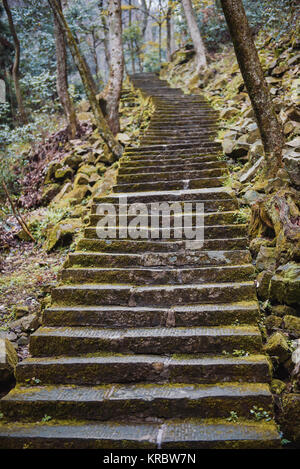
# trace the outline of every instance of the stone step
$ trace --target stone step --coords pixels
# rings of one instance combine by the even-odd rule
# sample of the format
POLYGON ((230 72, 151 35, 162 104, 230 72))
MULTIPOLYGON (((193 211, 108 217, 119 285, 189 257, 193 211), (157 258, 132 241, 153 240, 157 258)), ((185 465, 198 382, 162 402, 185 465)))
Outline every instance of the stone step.
POLYGON ((146 253, 136 254, 126 253, 122 254, 118 253, 106 253, 84 252, 77 251, 70 253, 64 267, 72 267, 76 266, 87 267, 152 267, 168 266, 171 267, 194 266, 192 267, 215 266, 242 265, 251 263, 251 256, 248 250, 224 251, 201 251, 192 253, 180 252, 175 254, 163 253, 146 253))
MULTIPOLYGON (((171 170, 176 172, 177 171, 188 171, 209 170, 214 168, 218 169, 222 169, 227 167, 226 163, 221 161, 216 160, 202 163, 188 163, 164 165, 158 164, 151 166, 142 164, 138 167, 138 162, 135 166, 125 165, 121 165, 118 172, 119 175, 133 174, 140 173, 138 174, 159 173, 163 173, 171 170)), ((153 176, 156 177, 156 175, 153 176)))
POLYGON ((165 201, 170 203, 178 201, 179 202, 200 202, 208 200, 220 201, 229 198, 234 201, 233 192, 223 187, 218 188, 207 188, 187 190, 171 191, 161 191, 129 193, 110 194, 110 195, 98 198, 94 197, 94 203, 111 203, 116 204, 123 203, 126 198, 126 203, 130 204, 138 202, 144 203, 161 202, 165 201))
MULTIPOLYGON (((112 239, 102 240, 98 238, 84 238, 78 241, 78 250, 84 250, 92 252, 123 253, 140 253, 145 252, 149 253, 160 252, 176 253, 181 250, 187 247, 185 241, 178 241, 132 240, 114 240, 112 239)), ((248 239, 245 237, 238 237, 240 238, 222 239, 205 239, 202 251, 196 251, 201 252, 207 250, 241 250, 247 248, 248 244, 248 239)))
POLYGON ((158 267, 140 267, 136 268, 132 267, 122 268, 98 268, 84 267, 63 269, 60 273, 60 280, 65 283, 70 284, 86 283, 105 284, 109 283, 112 285, 119 284, 142 285, 161 285, 196 284, 194 285, 216 282, 217 283, 225 282, 248 281, 255 278, 255 270, 252 264, 243 265, 214 267, 208 266, 204 267, 182 268, 158 267))
MULTIPOLYGON (((180 223, 184 226, 195 226, 199 224, 199 220, 206 226, 232 225, 237 224, 239 217, 239 212, 235 211, 224 211, 205 213, 206 209, 205 205, 198 207, 198 213, 194 211, 197 208, 196 203, 191 202, 190 205, 183 206, 178 203, 174 203, 172 212, 172 207, 164 203, 160 203, 150 206, 149 211, 147 207, 146 215, 143 216, 143 220, 141 226, 151 226, 151 214, 153 217, 153 221, 161 226, 163 223, 167 223, 165 217, 168 216, 170 227, 173 227, 180 223), (173 214, 175 209, 177 213, 173 214)), ((124 212, 122 214, 122 207, 125 211, 125 206, 122 206, 120 212, 118 209, 114 217, 116 225, 119 226, 125 226, 137 217, 137 212, 131 215, 130 212, 124 217, 124 212)), ((91 214, 89 217, 89 224, 92 226, 97 226, 97 223, 101 220, 106 219, 107 215, 107 210, 103 215, 97 214, 91 214)), ((100 211, 101 203, 97 210, 100 211)), ((102 206, 104 210, 106 207, 102 206)))
POLYGON ((65 285, 55 288, 52 292, 53 306, 64 306, 83 305, 87 306, 96 305, 141 306, 168 307, 178 305, 207 304, 226 303, 242 301, 252 301, 256 299, 256 291, 253 281, 235 283, 231 282, 225 283, 213 283, 201 285, 175 285, 169 286, 165 285, 139 286, 126 285, 96 284, 65 285))
POLYGON ((16 379, 19 384, 25 384, 33 378, 38 379, 42 385, 53 384, 98 385, 112 383, 154 383, 161 382, 195 384, 212 384, 238 381, 260 383, 269 383, 271 378, 269 360, 263 355, 252 355, 240 357, 229 355, 178 355, 170 356, 131 354, 99 354, 74 356, 62 356, 39 358, 27 358, 18 364, 16 371, 16 379))
POLYGON ((187 306, 180 306, 169 308, 164 308, 113 306, 52 307, 43 311, 43 326, 92 326, 116 328, 121 327, 155 327, 160 326, 164 327, 172 325, 178 327, 229 325, 236 323, 243 325, 256 325, 259 318, 259 312, 257 300, 239 303, 219 304, 187 306))
MULTIPOLYGON (((234 225, 212 225, 204 226, 204 240, 213 239, 218 239, 244 237, 247 235, 247 225, 243 224, 238 224, 234 225)), ((189 240, 184 233, 177 234, 177 230, 172 227, 170 229, 158 227, 160 228, 151 228, 145 229, 140 233, 140 238, 145 240, 158 239, 163 241, 176 239, 176 235, 181 240, 189 240)), ((97 228, 89 226, 84 231, 84 238, 97 238, 97 228)), ((117 226, 115 227, 111 226, 110 228, 114 231, 114 240, 119 238, 119 231, 117 226)), ((128 230, 127 234, 121 234, 120 239, 131 239, 131 237, 128 230)), ((199 232, 202 225, 196 226, 187 225, 186 229, 190 227, 194 230, 198 229, 199 232)), ((98 234, 101 235, 101 233, 98 229, 98 234)), ((189 232, 187 236, 190 236, 189 232)), ((122 229, 121 225, 120 229, 122 229)))
POLYGON ((86 327, 42 327, 32 334, 30 340, 30 354, 34 357, 47 357, 59 355, 71 356, 75 354, 101 353, 106 352, 113 353, 127 353, 161 355, 178 353, 187 354, 201 353, 208 354, 221 354, 225 351, 230 354, 235 350, 241 350, 246 353, 260 353, 262 345, 261 333, 257 327, 249 326, 219 326, 217 327, 179 327, 138 328, 122 329, 106 329, 86 327))
POLYGON ((7 420, 18 420, 37 421, 42 419, 45 415, 49 415, 56 420, 61 419, 70 421, 72 419, 102 421, 113 419, 119 419, 128 421, 133 418, 162 418, 166 419, 175 418, 227 418, 233 408, 239 417, 251 418, 250 410, 254 406, 261 407, 272 416, 272 397, 268 385, 256 383, 235 383, 213 385, 161 384, 112 385, 94 386, 42 386, 24 387, 20 386, 11 391, 1 402, 1 409, 7 420))
POLYGON ((186 180, 205 178, 211 178, 220 177, 228 174, 228 170, 224 168, 212 168, 210 169, 190 170, 166 172, 160 171, 162 172, 148 173, 150 174, 140 173, 137 171, 133 174, 121 174, 117 176, 117 184, 127 184, 147 182, 151 182, 155 179, 155 182, 162 181, 177 181, 181 179, 186 180))
MULTIPOLYGON (((181 143, 162 145, 153 145, 141 146, 132 150, 134 152, 138 152, 143 153, 148 151, 152 153, 156 151, 158 152, 166 150, 170 150, 173 151, 178 150, 182 151, 188 149, 194 149, 194 151, 198 152, 202 149, 222 149, 221 143, 212 141, 208 141, 201 144, 188 143, 184 143, 180 144, 181 143)), ((127 149, 127 154, 129 154, 131 150, 127 149)))
POLYGON ((92 422, 69 423, 25 424, 19 423, 3 426, 0 432, 0 448, 15 449, 20 449, 28 447, 35 449, 122 449, 126 450, 143 448, 174 449, 178 448, 197 449, 275 449, 280 447, 280 438, 274 422, 263 423, 244 420, 238 423, 233 423, 222 420, 192 420, 184 420, 166 421, 162 423, 132 423, 108 422, 104 423, 92 422))
POLYGON ((203 178, 169 181, 162 180, 157 182, 151 182, 123 184, 118 184, 113 187, 113 192, 126 192, 157 191, 184 190, 202 188, 206 188, 219 187, 223 185, 226 181, 226 177, 206 177, 208 178, 203 177, 203 178))
MULTIPOLYGON (((221 211, 228 212, 232 211, 236 212, 238 208, 238 204, 237 199, 221 199, 217 200, 203 200, 201 201, 204 205, 205 214, 207 215, 208 213, 221 211)), ((97 199, 100 203, 96 203, 92 204, 91 209, 91 214, 94 215, 99 208, 99 204, 101 205, 101 199, 97 199)), ((129 208, 122 204, 115 203, 113 205, 117 214, 120 210, 129 208)), ((145 203, 146 208, 150 211, 152 207, 150 203, 145 203)), ((184 209, 184 202, 177 201, 177 204, 184 209)), ((168 204, 172 205, 175 201, 169 201, 168 204)), ((194 204, 197 202, 191 201, 189 202, 194 204)))

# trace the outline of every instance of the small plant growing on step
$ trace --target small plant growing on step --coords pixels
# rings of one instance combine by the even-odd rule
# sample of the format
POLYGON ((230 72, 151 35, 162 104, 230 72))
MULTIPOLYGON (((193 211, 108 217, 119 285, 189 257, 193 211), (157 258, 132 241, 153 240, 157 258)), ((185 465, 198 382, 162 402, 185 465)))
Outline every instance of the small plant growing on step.
POLYGON ((255 420, 258 421, 264 420, 268 422, 269 421, 271 420, 271 417, 269 413, 262 408, 258 408, 257 406, 253 406, 253 407, 250 411, 250 413, 255 420))
POLYGON ((234 349, 232 353, 233 356, 240 357, 245 357, 249 356, 249 352, 247 352, 244 350, 234 349))
POLYGON ((45 414, 41 421, 42 423, 46 423, 50 421, 51 419, 52 421, 52 417, 46 414, 45 414))
POLYGON ((0 420, 3 419, 4 415, 1 411, 0 414, 0 420))
POLYGON ((229 422, 237 422, 239 418, 236 412, 235 411, 231 411, 230 414, 230 415, 226 420, 229 422))
POLYGON ((41 383, 41 380, 37 379, 39 378, 31 377, 33 378, 29 378, 25 380, 25 383, 28 385, 37 385, 41 383))

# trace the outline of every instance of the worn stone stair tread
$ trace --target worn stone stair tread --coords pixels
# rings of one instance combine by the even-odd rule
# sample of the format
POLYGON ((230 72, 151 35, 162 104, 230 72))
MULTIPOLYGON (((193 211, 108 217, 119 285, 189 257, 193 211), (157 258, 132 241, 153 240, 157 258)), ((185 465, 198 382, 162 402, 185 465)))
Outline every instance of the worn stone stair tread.
MULTIPOLYGON (((105 252, 114 253, 112 252, 125 253, 134 252, 134 253, 147 251, 153 253, 161 252, 174 253, 186 247, 185 241, 163 240, 165 241, 145 240, 133 240, 129 239, 125 240, 103 240, 92 236, 89 238, 83 238, 78 242, 78 250, 86 249, 87 251, 100 252, 105 252)), ((224 249, 231 250, 242 249, 248 246, 248 239, 245 237, 232 237, 234 238, 226 239, 222 238, 205 240, 204 243, 203 250, 214 250, 221 246, 224 249)))
POLYGON ((234 382, 202 385, 192 384, 125 384, 94 386, 68 386, 64 385, 50 386, 18 386, 7 395, 1 402, 1 407, 5 414, 8 421, 12 415, 17 421, 22 418, 32 422, 42 418, 46 413, 56 419, 71 418, 102 421, 119 418, 172 418, 173 414, 180 418, 194 417, 201 418, 218 418, 228 416, 233 407, 240 417, 250 418, 250 410, 254 405, 262 407, 271 414, 272 410, 272 395, 268 385, 263 383, 244 383, 234 382))
POLYGON ((209 327, 164 327, 117 329, 86 327, 41 327, 32 335, 30 343, 30 352, 32 356, 52 356, 58 354, 72 355, 76 353, 108 352, 127 353, 134 352, 138 354, 163 354, 176 353, 179 349, 183 353, 219 353, 223 351, 232 352, 237 349, 258 354, 262 346, 261 334, 258 328, 254 326, 213 326, 209 327))
POLYGON ((103 448, 107 449, 152 448, 160 449, 169 448, 223 448, 278 448, 280 444, 278 432, 274 423, 258 423, 245 420, 239 423, 232 423, 221 420, 200 420, 167 420, 162 423, 132 423, 108 422, 104 423, 94 422, 78 422, 74 423, 60 422, 44 424, 26 424, 18 423, 5 425, 0 430, 0 448, 23 448, 25 444, 29 443, 31 449, 52 447, 59 448, 103 448))
POLYGON ((214 178, 206 177, 193 179, 183 180, 176 180, 172 181, 164 180, 151 182, 129 183, 119 183, 113 186, 113 192, 120 192, 127 191, 128 193, 138 191, 138 190, 145 191, 149 190, 150 191, 154 189, 163 190, 166 188, 165 190, 178 190, 191 188, 191 189, 199 187, 215 187, 222 186, 226 180, 226 176, 222 177, 212 177, 214 178))
POLYGON ((146 327, 165 326, 169 324, 169 319, 171 316, 173 326, 201 326, 224 325, 233 324, 236 320, 241 325, 245 324, 249 325, 256 324, 259 314, 257 301, 247 302, 238 303, 186 306, 170 308, 146 307, 108 306, 51 307, 44 310, 43 317, 43 324, 46 326, 75 326, 120 327, 146 327))
POLYGON ((99 202, 104 203, 108 202, 112 202, 118 203, 121 197, 126 198, 128 203, 136 202, 132 198, 138 198, 141 202, 145 202, 145 200, 140 200, 143 198, 149 199, 151 197, 155 198, 155 202, 160 200, 167 201, 183 200, 188 201, 195 200, 199 195, 201 201, 201 197, 203 195, 202 200, 212 198, 218 199, 219 198, 227 198, 231 196, 233 198, 232 192, 227 189, 224 189, 224 187, 215 187, 211 188, 203 188, 186 190, 160 191, 148 191, 144 193, 140 192, 131 192, 128 194, 127 192, 115 194, 111 194, 100 198, 95 197, 94 200, 95 203, 99 202))
POLYGON ((200 252, 180 253, 172 254, 163 252, 151 253, 114 253, 105 253, 89 251, 78 251, 70 253, 66 262, 66 267, 81 266, 94 266, 92 267, 102 266, 119 265, 123 267, 134 265, 135 267, 139 266, 143 267, 147 266, 151 267, 164 265, 178 267, 176 266, 193 265, 203 266, 205 265, 214 266, 250 264, 251 258, 250 254, 248 250, 220 251, 201 251, 200 252))
POLYGON ((104 400, 113 401, 140 399, 147 401, 152 401, 156 399, 172 399, 177 400, 188 399, 200 399, 212 397, 262 396, 272 398, 269 386, 264 383, 245 383, 235 382, 233 383, 223 383, 202 385, 200 384, 137 384, 133 385, 111 384, 99 386, 70 386, 65 385, 49 386, 19 386, 15 388, 3 398, 1 402, 22 402, 45 401, 74 402, 79 401, 84 402, 88 401, 103 402, 104 400))
POLYGON ((218 283, 201 284, 171 285, 161 285, 141 286, 126 284, 115 285, 107 284, 81 284, 65 285, 55 288, 52 293, 54 304, 60 304, 65 301, 64 295, 70 294, 66 300, 70 303, 72 296, 76 302, 80 301, 81 294, 83 294, 82 300, 86 302, 85 304, 95 304, 95 294, 99 304, 113 304, 135 306, 144 306, 145 302, 149 301, 148 306, 155 306, 159 305, 170 306, 181 304, 206 303, 227 302, 222 300, 224 295, 229 299, 226 301, 254 300, 256 292, 254 282, 250 282, 218 283), (113 303, 108 303, 106 295, 107 294, 113 303), (186 294, 189 296, 187 301, 186 294), (118 294, 118 298, 114 296, 118 294))
MULTIPOLYGON (((197 249, 201 249, 205 244, 208 239, 212 239, 225 238, 230 239, 240 237, 246 237, 248 226, 247 224, 232 224, 204 225, 200 218, 200 224, 196 223, 189 224, 185 226, 185 229, 189 228, 193 230, 198 229, 198 230, 203 229, 204 233, 204 239, 197 249)), ((158 242, 170 240, 182 239, 186 241, 194 241, 190 239, 191 233, 186 234, 183 229, 182 237, 179 239, 175 226, 154 228, 150 227, 145 230, 144 234, 142 230, 143 226, 141 226, 141 239, 147 241, 150 239, 157 239, 158 242)), ((89 226, 84 229, 84 234, 85 238, 97 238, 97 225, 93 226, 89 226)), ((123 236, 118 237, 119 234, 119 227, 110 225, 110 231, 116 231, 117 239, 123 240, 132 239, 128 229, 125 237, 123 236)), ((190 250, 194 250, 192 246, 191 244, 190 250)), ((197 235, 193 232, 194 237, 197 235)), ((121 224, 120 228, 122 228, 121 224)))
POLYGON ((245 264, 243 265, 232 265, 196 267, 190 268, 166 266, 146 267, 141 266, 131 267, 89 267, 83 266, 66 268, 61 271, 60 276, 61 281, 76 284, 81 281, 87 283, 106 283, 117 284, 124 283, 144 285, 171 284, 175 285, 180 284, 204 284, 207 282, 227 282, 229 277, 233 281, 243 281, 253 278, 255 271, 252 264, 245 264))

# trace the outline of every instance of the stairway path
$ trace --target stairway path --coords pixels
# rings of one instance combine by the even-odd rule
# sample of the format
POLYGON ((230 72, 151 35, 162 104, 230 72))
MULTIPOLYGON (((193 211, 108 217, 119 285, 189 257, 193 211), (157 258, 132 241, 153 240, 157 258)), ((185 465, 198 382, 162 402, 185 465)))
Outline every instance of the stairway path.
MULTIPOLYGON (((89 223, 75 253, 70 253, 61 273, 59 283, 52 293, 52 304, 43 314, 43 325, 30 337, 30 357, 18 364, 16 372, 17 385, 0 403, 6 421, 0 428, 0 448, 233 448, 277 448, 281 442, 273 417, 273 403, 269 385, 271 377, 270 364, 263 352, 261 335, 258 327, 259 311, 253 279, 254 270, 247 244, 247 227, 239 221, 237 199, 223 184, 229 172, 222 158, 220 143, 214 141, 217 129, 217 114, 201 96, 185 96, 179 89, 172 89, 154 74, 138 74, 131 77, 134 85, 152 97, 156 110, 138 149, 127 148, 121 160, 117 180, 112 194, 94 201, 89 223), (170 215, 170 230, 165 232, 160 224, 158 238, 134 239, 128 235, 120 239, 103 240, 97 237, 97 224, 103 217, 98 211, 100 204, 107 203, 116 208, 124 204, 125 196, 128 204, 141 203, 148 209, 154 204, 190 204, 190 222, 193 229, 204 227, 205 240, 202 249, 188 245, 186 238, 178 239, 175 232, 178 216, 170 215), (254 421, 250 411, 255 405, 269 412, 270 420, 254 421), (204 203, 205 213, 200 223, 193 208, 196 203, 204 203)), ((126 226, 120 216, 115 219, 116 229, 126 226)), ((134 221, 134 214, 128 215, 128 222, 134 221)))

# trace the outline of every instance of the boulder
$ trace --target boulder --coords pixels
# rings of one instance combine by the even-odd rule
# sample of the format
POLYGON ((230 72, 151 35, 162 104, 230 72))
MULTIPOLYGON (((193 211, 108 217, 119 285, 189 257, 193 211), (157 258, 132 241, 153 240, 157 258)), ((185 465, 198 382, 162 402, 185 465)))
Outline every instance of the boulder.
POLYGON ((272 314, 268 316, 267 316, 265 320, 265 325, 267 330, 270 331, 274 331, 278 330, 281 326, 282 322, 282 319, 279 317, 272 314))
POLYGON ((299 338, 300 336, 300 318, 294 316, 286 315, 285 317, 284 315, 283 321, 284 329, 288 332, 294 337, 299 338))
POLYGON ((79 232, 82 224, 80 219, 76 218, 66 219, 61 221, 47 231, 47 239, 45 245, 47 252, 49 252, 58 246, 64 245, 65 246, 71 244, 73 240, 76 233, 79 232))
POLYGON ((259 297, 261 300, 265 301, 268 299, 269 295, 269 290, 270 282, 272 277, 272 273, 268 271, 264 271, 258 274, 256 281, 258 298, 259 297))
POLYGON ((282 393, 286 388, 286 384, 282 381, 278 379, 273 379, 271 382, 271 392, 274 394, 278 395, 282 394, 282 393))
POLYGON ((14 347, 8 339, 4 338, 0 338, 0 385, 4 385, 14 378, 14 374, 15 368, 18 362, 18 357, 14 347))
POLYGON ((291 352, 286 338, 283 334, 279 332, 275 332, 267 341, 267 342, 264 346, 264 351, 270 356, 274 357, 278 357, 279 362, 282 363, 289 359, 291 355, 291 352))
POLYGON ((80 172, 79 171, 75 177, 74 182, 74 186, 75 188, 80 185, 88 185, 90 181, 89 176, 83 173, 80 172))
POLYGON ((247 182, 254 178, 257 174, 257 172, 261 165, 263 164, 264 160, 264 156, 261 156, 254 164, 240 175, 240 182, 243 183, 247 182))
POLYGON ((261 246, 256 260, 256 268, 260 271, 266 270, 270 271, 274 271, 276 267, 276 248, 261 246))
POLYGON ((291 393, 283 395, 282 401, 282 415, 280 419, 281 428, 284 434, 285 438, 297 444, 300 444, 300 393, 291 393))
POLYGON ((283 317, 287 315, 298 316, 297 310, 289 306, 285 305, 278 305, 272 307, 272 314, 275 314, 276 316, 283 317))
POLYGON ((295 186, 300 187, 300 152, 293 151, 289 151, 291 152, 285 153, 283 160, 286 169, 292 182, 295 186))
POLYGON ((53 161, 48 165, 44 181, 44 184, 51 184, 53 181, 54 183, 54 177, 56 170, 60 168, 61 167, 61 163, 57 161, 53 161))
POLYGON ((244 203, 251 205, 252 204, 257 202, 262 196, 263 195, 254 190, 251 189, 246 191, 242 198, 244 203))
POLYGON ((291 262, 282 266, 281 266, 276 270, 276 274, 273 276, 271 280, 270 297, 272 301, 282 304, 293 305, 300 305, 300 265, 293 262, 291 262))
POLYGON ((71 179, 74 173, 72 169, 69 167, 65 167, 67 166, 59 168, 55 171, 55 179, 58 180, 62 180, 71 179))
POLYGON ((52 183, 54 184, 48 184, 44 186, 42 194, 41 201, 42 205, 48 205, 56 195, 60 192, 61 188, 61 185, 57 183, 52 183))

